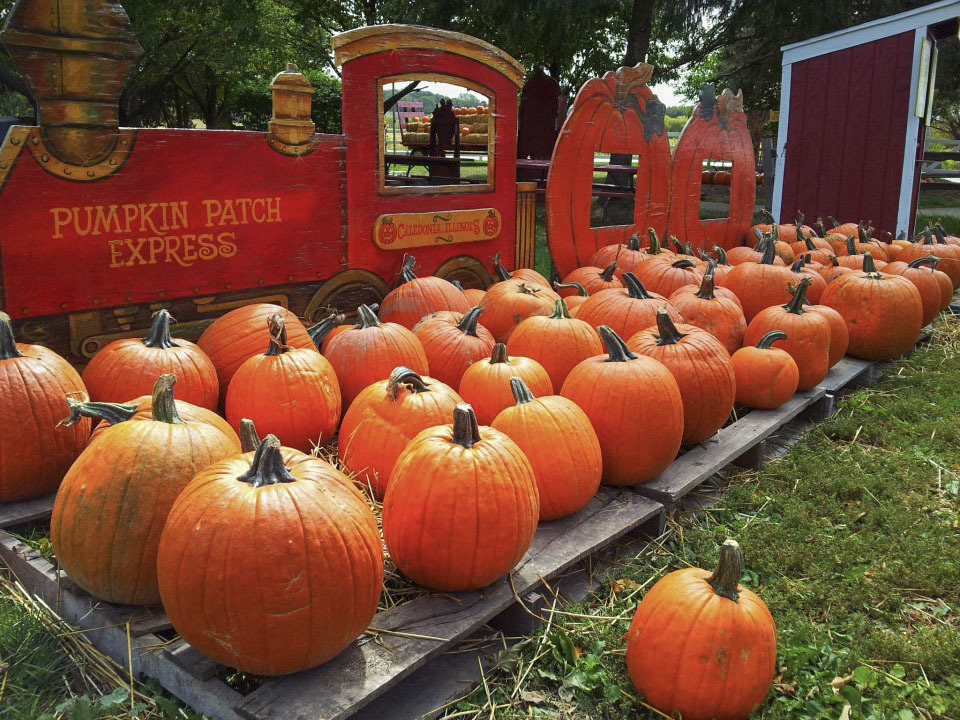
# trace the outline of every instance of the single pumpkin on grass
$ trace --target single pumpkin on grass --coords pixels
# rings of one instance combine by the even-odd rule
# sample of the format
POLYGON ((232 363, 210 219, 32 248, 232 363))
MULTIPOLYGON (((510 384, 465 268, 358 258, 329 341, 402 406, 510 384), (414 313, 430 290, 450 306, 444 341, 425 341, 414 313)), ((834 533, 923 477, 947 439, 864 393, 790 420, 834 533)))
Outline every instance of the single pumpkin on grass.
MULTIPOLYGON (((118 604, 152 605, 161 602, 157 581, 157 551, 164 522, 179 493, 201 469, 241 451, 236 435, 229 437, 216 426, 201 422, 184 422, 176 412, 173 391, 176 376, 164 375, 157 379, 151 421, 117 421, 82 452, 65 476, 54 504, 50 527, 52 544, 59 564, 73 581, 96 598, 118 604)), ((100 415, 109 414, 109 404, 98 403, 100 415)), ((84 413, 72 411, 66 425, 84 413)))
POLYGON ((626 344, 631 351, 653 358, 663 364, 673 375, 679 388, 683 405, 683 444, 699 443, 714 435, 727 420, 733 408, 736 390, 734 373, 727 350, 712 334, 692 325, 674 325, 665 309, 657 312, 657 325, 634 335, 626 344))
POLYGON ((487 292, 481 304, 485 309, 484 324, 498 342, 507 342, 514 329, 526 318, 538 315, 546 316, 550 314, 559 296, 547 286, 529 283, 524 280, 509 280, 494 286, 487 292))
POLYGON ((824 379, 829 369, 831 334, 830 323, 822 314, 805 311, 804 304, 811 278, 804 278, 797 285, 789 302, 783 306, 772 306, 763 310, 749 323, 744 338, 744 345, 755 344, 770 331, 781 330, 788 336, 777 341, 778 347, 786 351, 794 358, 800 373, 798 389, 805 390, 814 387, 824 379))
POLYGON ((349 480, 326 462, 289 449, 285 455, 277 437, 268 434, 255 451, 234 456, 206 467, 194 477, 174 503, 160 538, 157 557, 159 588, 165 609, 175 629, 200 652, 222 664, 259 675, 282 675, 309 669, 332 659, 364 631, 376 612, 383 582, 383 560, 376 520, 365 499, 350 485, 349 480))
POLYGON ((327 348, 325 354, 333 367, 340 385, 343 409, 348 408, 358 394, 369 385, 387 377, 394 367, 405 366, 422 375, 429 375, 428 361, 421 342, 411 330, 392 322, 381 322, 368 306, 359 305, 357 324, 334 338, 327 348))
POLYGON ((462 376, 470 365, 489 356, 495 343, 493 336, 485 327, 479 324, 480 315, 485 309, 478 305, 463 314, 448 311, 426 315, 412 330, 420 341, 427 359, 432 377, 452 387, 459 387, 462 376))
POLYGON ((540 506, 539 520, 553 520, 572 514, 586 505, 596 492, 601 480, 602 468, 602 455, 598 439, 588 417, 573 401, 558 395, 534 396, 520 377, 513 377, 510 385, 517 404, 500 411, 491 426, 504 433, 518 445, 531 463, 539 492, 540 506))
POLYGON ((397 459, 410 440, 422 430, 442 424, 450 417, 455 407, 463 401, 459 394, 448 385, 433 378, 422 376, 403 366, 394 369, 387 379, 371 384, 357 396, 346 412, 340 427, 337 450, 339 458, 358 483, 371 488, 376 498, 383 498, 397 459))
POLYGON ((464 374, 459 387, 459 392, 464 401, 471 405, 480 423, 488 426, 501 410, 514 404, 510 381, 513 376, 522 378, 536 395, 554 395, 553 384, 547 371, 541 364, 532 358, 520 356, 509 357, 507 347, 504 343, 497 343, 493 348, 489 359, 479 361, 471 365, 464 374))
POLYGON ((577 319, 582 320, 597 328, 602 325, 607 325, 619 336, 628 338, 637 332, 656 324, 656 311, 665 306, 668 310, 674 322, 683 322, 682 316, 665 297, 648 291, 634 273, 625 273, 623 279, 626 287, 623 289, 609 290, 593 295, 578 308, 577 319))
POLYGON ((279 305, 264 303, 258 303, 237 308, 214 320, 203 332, 197 342, 198 347, 212 360, 217 372, 219 387, 220 404, 224 401, 230 381, 238 368, 249 358, 262 353, 268 341, 267 323, 270 317, 278 313, 282 315, 287 332, 287 343, 294 348, 316 348, 305 327, 295 315, 279 305))
POLYGON ((242 418, 250 418, 262 429, 281 438, 289 446, 308 452, 316 445, 325 444, 332 438, 341 415, 341 394, 337 376, 330 361, 315 350, 289 348, 286 341, 286 330, 282 315, 276 314, 269 319, 269 341, 264 353, 250 358, 238 369, 231 381, 226 400, 226 416, 232 427, 238 431, 242 418))
POLYGON ((553 314, 547 317, 539 316, 530 317, 519 324, 512 334, 506 347, 511 355, 530 358, 540 363, 549 375, 554 389, 561 387, 570 370, 583 360, 602 353, 603 346, 595 329, 587 322, 571 317, 564 299, 556 300, 553 314))
POLYGON ((680 713, 685 720, 745 720, 765 700, 776 670, 776 625, 766 605, 754 593, 738 584, 743 570, 742 552, 735 540, 727 540, 721 548, 718 566, 712 574, 705 570, 691 567, 671 572, 656 583, 639 604, 627 635, 627 667, 634 686, 653 707, 666 714, 680 713))
POLYGON ((710 333, 719 340, 731 356, 742 344, 746 323, 740 301, 732 291, 715 287, 714 280, 715 262, 711 261, 700 285, 685 286, 675 291, 669 299, 686 323, 702 329, 710 333))
POLYGON ((170 333, 170 313, 164 308, 153 313, 151 326, 145 338, 126 338, 113 341, 98 351, 84 370, 82 376, 92 401, 119 402, 150 393, 158 375, 172 372, 178 376, 178 392, 184 401, 213 410, 218 406, 219 388, 216 367, 199 346, 184 339, 173 340, 170 333))
POLYGON ((416 259, 408 254, 403 260, 401 272, 401 284, 386 295, 381 304, 379 315, 380 321, 394 323, 410 329, 426 314, 443 310, 450 310, 466 313, 470 306, 463 292, 446 280, 435 276, 417 277, 414 271, 416 259))
POLYGON ((603 460, 603 482, 612 485, 631 485, 647 482, 671 464, 679 450, 683 433, 683 403, 678 385, 672 373, 661 363, 649 357, 635 355, 609 326, 602 326, 597 329, 608 353, 582 361, 571 371, 559 394, 575 402, 588 416, 599 439, 603 460))
POLYGON ((498 429, 478 426, 477 418, 469 404, 461 404, 453 411, 453 424, 428 428, 413 438, 398 458, 384 499, 382 519, 383 535, 392 560, 400 571, 423 586, 443 591, 464 591, 482 588, 509 573, 530 546, 537 524, 539 513, 538 491, 532 466, 518 445, 498 429))
POLYGON ((69 426, 58 425, 65 406, 64 397, 87 400, 86 388, 80 376, 65 359, 43 346, 16 343, 9 315, 0 311, 0 386, 4 387, 0 406, 0 448, 6 448, 0 452, 0 503, 18 502, 47 495, 55 491, 71 464, 83 450, 90 432, 91 421, 86 417, 69 426))
POLYGON ((786 333, 776 330, 765 334, 755 345, 747 345, 738 350, 731 359, 736 378, 736 403, 754 409, 773 409, 781 406, 796 393, 799 381, 799 370, 793 357, 784 350, 771 347, 775 341, 788 339, 786 333))

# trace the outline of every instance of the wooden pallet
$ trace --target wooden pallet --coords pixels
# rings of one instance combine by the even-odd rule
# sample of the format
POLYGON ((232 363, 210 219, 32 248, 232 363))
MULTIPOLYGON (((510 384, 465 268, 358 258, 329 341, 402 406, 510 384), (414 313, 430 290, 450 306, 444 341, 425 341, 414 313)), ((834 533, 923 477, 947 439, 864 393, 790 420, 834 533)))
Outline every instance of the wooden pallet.
POLYGON ((47 518, 51 515, 55 497, 55 493, 46 496, 17 503, 0 504, 0 529, 9 527, 47 518))

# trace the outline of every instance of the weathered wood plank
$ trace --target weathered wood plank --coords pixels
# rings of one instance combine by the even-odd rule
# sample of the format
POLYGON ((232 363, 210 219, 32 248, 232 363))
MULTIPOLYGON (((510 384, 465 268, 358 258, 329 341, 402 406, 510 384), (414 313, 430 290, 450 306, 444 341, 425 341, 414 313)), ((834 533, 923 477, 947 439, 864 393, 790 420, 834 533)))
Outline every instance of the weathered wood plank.
POLYGON ((857 359, 846 356, 831 368, 824 381, 820 383, 820 387, 831 393, 841 389, 854 382, 861 379, 864 374, 868 373, 875 363, 871 361, 857 359))
POLYGON ((336 658, 323 666, 269 683, 248 696, 239 710, 247 718, 282 718, 286 720, 337 720, 348 717, 442 651, 471 633, 514 602, 516 595, 522 595, 541 584, 542 579, 557 573, 663 511, 662 506, 629 490, 602 488, 584 510, 568 518, 543 524, 539 527, 530 550, 510 577, 479 591, 452 595, 432 595, 378 614, 371 625, 378 629, 408 634, 404 636, 381 633, 378 643, 368 636, 360 638, 336 658))
POLYGON ((55 493, 43 497, 16 503, 0 504, 0 529, 45 518, 51 514, 55 498, 55 493))
POLYGON ((676 460, 663 472, 649 482, 637 487, 637 491, 670 507, 674 506, 685 495, 723 467, 749 451, 778 428, 796 417, 807 408, 821 399, 825 393, 824 388, 818 387, 795 395, 791 400, 775 410, 754 410, 736 422, 720 430, 717 435, 687 452, 676 460))

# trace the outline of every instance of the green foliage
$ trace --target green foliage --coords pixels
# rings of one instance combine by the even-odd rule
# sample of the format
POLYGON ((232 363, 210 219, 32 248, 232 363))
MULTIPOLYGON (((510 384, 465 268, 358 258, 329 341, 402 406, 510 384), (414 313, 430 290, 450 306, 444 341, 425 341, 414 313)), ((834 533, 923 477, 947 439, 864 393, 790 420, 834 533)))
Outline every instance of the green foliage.
POLYGON ((679 116, 673 117, 667 116, 664 120, 665 126, 668 132, 681 132, 689 119, 689 116, 679 116))

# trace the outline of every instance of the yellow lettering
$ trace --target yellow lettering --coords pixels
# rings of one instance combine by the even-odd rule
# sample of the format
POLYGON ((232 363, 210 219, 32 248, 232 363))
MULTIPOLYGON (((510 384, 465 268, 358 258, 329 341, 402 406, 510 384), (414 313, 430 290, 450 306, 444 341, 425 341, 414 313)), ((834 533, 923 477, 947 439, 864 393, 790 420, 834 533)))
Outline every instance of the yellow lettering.
POLYGON ((51 238, 60 238, 64 236, 61 231, 62 227, 70 223, 72 218, 72 213, 70 209, 65 207, 60 207, 56 208, 51 208, 50 211, 53 215, 54 223, 54 233, 51 238))
POLYGON ((122 267, 124 264, 122 258, 123 258, 123 254, 119 247, 123 245, 125 241, 117 239, 108 241, 110 248, 110 263, 109 267, 113 268, 118 267, 122 267))
POLYGON ((220 256, 226 258, 233 257, 237 251, 237 246, 233 240, 235 240, 235 234, 232 232, 223 232, 217 236, 217 240, 220 245, 219 252, 220 256))
POLYGON ((126 266, 132 266, 135 260, 139 260, 138 264, 148 264, 142 256, 140 250, 147 238, 138 238, 135 240, 132 238, 128 238, 124 241, 131 251, 131 258, 126 262, 126 266), (134 242, 136 242, 136 246, 134 246, 134 242))
POLYGON ((202 200, 202 204, 205 206, 206 212, 206 227, 211 227, 214 223, 214 219, 219 217, 222 211, 222 204, 217 200, 212 199, 202 200))
POLYGON ((241 210, 241 218, 240 220, 241 224, 248 224, 247 214, 249 207, 252 202, 252 198, 243 198, 236 201, 239 206, 241 210))
POLYGON ((125 204, 120 207, 123 209, 125 225, 122 232, 127 233, 131 232, 131 227, 133 222, 136 218, 138 213, 137 205, 133 204, 125 204))
POLYGON ((280 211, 280 197, 276 197, 268 200, 268 222, 281 222, 280 211), (273 202, 275 202, 277 206, 273 207, 273 202))
POLYGON ((173 215, 173 224, 171 229, 179 229, 186 228, 188 225, 187 213, 188 207, 188 201, 171 202, 170 205, 171 211, 173 215))
POLYGON ((201 260, 210 260, 216 258, 218 254, 218 249, 214 242, 213 235, 204 233, 197 236, 197 239, 200 246, 198 253, 201 260))
POLYGON ((81 208, 76 207, 72 209, 74 224, 74 230, 78 235, 83 236, 90 234, 92 223, 92 208, 88 206, 82 209, 86 210, 86 226, 81 228, 80 219, 80 214, 81 208))
POLYGON ((108 209, 101 205, 96 207, 96 215, 92 235, 97 236, 104 233, 117 233, 121 232, 119 217, 117 211, 117 205, 110 205, 108 209))
POLYGON ((257 198, 252 201, 252 215, 254 222, 259 223, 266 222, 266 216, 263 214, 258 214, 258 205, 261 209, 268 202, 263 198, 257 198))
POLYGON ((191 264, 197 259, 196 250, 194 246, 194 242, 196 238, 194 234, 187 234, 182 236, 183 244, 183 259, 191 264))
POLYGON ((232 200, 227 200, 224 205, 220 220, 220 224, 227 224, 238 225, 237 220, 232 200))
POLYGON ((164 238, 157 236, 152 236, 149 238, 150 252, 150 259, 147 264, 154 264, 157 262, 156 257, 164 248, 164 238))

